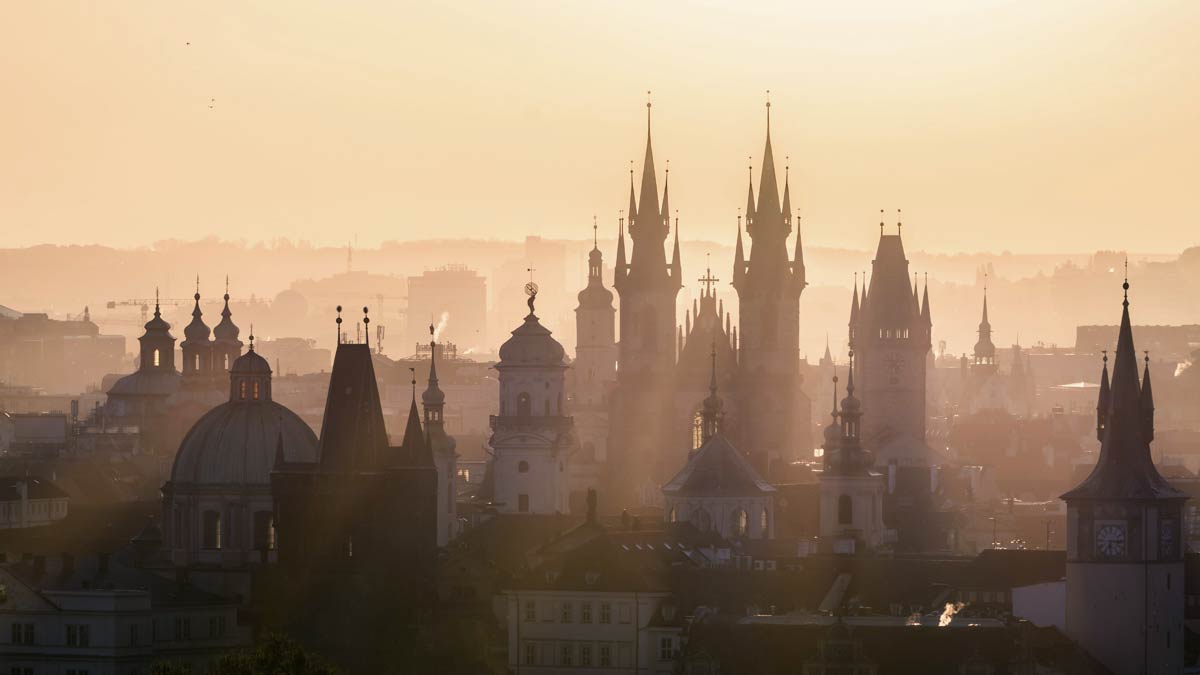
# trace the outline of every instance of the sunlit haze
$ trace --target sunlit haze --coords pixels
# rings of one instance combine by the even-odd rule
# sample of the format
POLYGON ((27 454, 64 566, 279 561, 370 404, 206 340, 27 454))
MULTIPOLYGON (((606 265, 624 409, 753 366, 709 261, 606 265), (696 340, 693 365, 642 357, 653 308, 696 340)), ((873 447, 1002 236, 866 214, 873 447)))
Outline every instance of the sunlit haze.
POLYGON ((732 243, 737 209, 744 204, 748 156, 757 174, 763 148, 765 91, 770 89, 776 161, 790 155, 791 178, 808 245, 874 249, 878 209, 904 209, 909 248, 930 251, 1080 252, 1106 248, 1173 253, 1195 243, 1200 146, 1200 3, 1075 0, 1055 2, 647 2, 373 2, 348 3, 23 2, 0 9, 5 107, 0 114, 0 215, 6 247, 51 243, 96 243, 130 248, 165 239, 304 240, 326 245, 446 237, 522 239, 525 235, 584 239, 596 214, 611 238, 627 192, 629 162, 644 152, 646 91, 652 91, 655 158, 670 161, 672 198, 684 239, 732 243))

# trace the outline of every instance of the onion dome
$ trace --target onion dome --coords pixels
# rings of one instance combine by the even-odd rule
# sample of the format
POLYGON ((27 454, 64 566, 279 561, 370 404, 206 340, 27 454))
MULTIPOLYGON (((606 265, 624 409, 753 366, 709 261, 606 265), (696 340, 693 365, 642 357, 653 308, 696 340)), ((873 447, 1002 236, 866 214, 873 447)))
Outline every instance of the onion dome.
POLYGON ((223 297, 224 301, 224 307, 221 313, 222 319, 213 330, 213 335, 216 341, 225 342, 237 342, 239 338, 240 330, 231 320, 231 312, 229 306, 230 296, 227 289, 223 297))
POLYGON ((171 325, 162 318, 160 306, 157 300, 157 290, 156 292, 156 303, 153 318, 144 325, 145 333, 142 337, 164 337, 174 339, 169 333, 171 325))
POLYGON ((564 361, 565 351, 561 344, 551 336, 551 331, 543 326, 533 311, 534 297, 529 300, 530 311, 522 325, 512 331, 512 337, 505 341, 499 351, 500 360, 499 367, 518 366, 545 366, 560 367, 565 366, 564 361))
POLYGON ((194 295, 195 302, 191 322, 184 328, 185 343, 204 343, 208 342, 211 334, 211 330, 204 322, 202 318, 202 312, 199 306, 200 294, 197 287, 197 291, 194 295))

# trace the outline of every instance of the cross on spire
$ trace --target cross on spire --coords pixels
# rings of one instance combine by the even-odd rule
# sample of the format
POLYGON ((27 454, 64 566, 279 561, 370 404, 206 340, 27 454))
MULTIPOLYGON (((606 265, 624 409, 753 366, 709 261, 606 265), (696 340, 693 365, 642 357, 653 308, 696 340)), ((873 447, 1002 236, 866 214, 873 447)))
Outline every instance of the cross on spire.
POLYGON ((766 101, 765 105, 766 109, 767 133, 769 137, 770 129, 770 110, 771 106, 770 95, 770 91, 768 88, 766 91, 766 101))
POLYGON ((710 264, 708 263, 710 254, 706 253, 706 274, 697 280, 704 285, 706 293, 709 295, 713 295, 714 291, 714 286, 719 280, 712 275, 710 264))
POLYGON ((594 213, 593 218, 594 244, 594 248, 598 248, 598 230, 597 217, 594 213))

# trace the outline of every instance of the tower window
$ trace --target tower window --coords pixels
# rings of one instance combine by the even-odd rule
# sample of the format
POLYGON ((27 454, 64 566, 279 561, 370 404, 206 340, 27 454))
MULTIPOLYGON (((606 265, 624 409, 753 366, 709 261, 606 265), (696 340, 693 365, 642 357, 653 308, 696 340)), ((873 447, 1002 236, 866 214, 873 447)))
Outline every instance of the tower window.
POLYGON ((761 511, 760 520, 760 528, 763 536, 765 537, 768 531, 769 527, 769 517, 767 508, 763 507, 761 511))
POLYGON ((853 521, 853 505, 852 498, 848 495, 840 495, 838 502, 838 525, 851 525, 853 521))
POLYGON ((517 416, 522 417, 527 417, 531 416, 531 395, 527 392, 522 392, 518 395, 517 402, 517 416))
POLYGON ((734 514, 733 521, 733 529, 736 536, 742 537, 746 536, 748 529, 748 516, 745 510, 739 507, 734 514))
POLYGON ((193 358, 193 369, 199 372, 200 368, 200 354, 195 354, 193 358))
POLYGON ((203 546, 205 549, 218 550, 222 548, 222 522, 220 511, 205 511, 203 514, 203 546))
POLYGON ((247 384, 244 380, 239 383, 239 396, 241 400, 245 400, 247 395, 247 384))
POLYGON ((153 366, 158 368, 161 364, 161 357, 159 348, 153 351, 153 366))
POLYGON ((260 394, 260 384, 257 380, 253 384, 253 399, 258 401, 260 394))

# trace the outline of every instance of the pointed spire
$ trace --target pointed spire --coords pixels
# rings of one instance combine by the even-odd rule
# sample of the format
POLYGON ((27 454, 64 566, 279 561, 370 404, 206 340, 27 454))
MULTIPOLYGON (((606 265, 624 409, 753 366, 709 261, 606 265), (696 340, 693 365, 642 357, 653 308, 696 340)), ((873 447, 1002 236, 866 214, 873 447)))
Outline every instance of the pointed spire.
POLYGON ((918 276, 916 272, 913 273, 912 301, 914 309, 914 313, 918 315, 920 314, 920 298, 918 290, 918 276))
POLYGON ((832 358, 829 339, 829 335, 827 331, 826 335, 826 339, 825 350, 821 361, 832 363, 832 358))
MULTIPOLYGON (((749 228, 754 219, 755 213, 755 199, 753 187, 753 170, 752 163, 748 164, 749 183, 748 186, 748 193, 746 211, 745 215, 747 228, 749 228)), ((753 162, 752 158, 748 158, 748 162, 753 162)))
POLYGON ((806 269, 804 259, 802 237, 802 218, 797 213, 796 224, 796 236, 793 259, 793 278, 802 290, 807 284, 806 279, 806 269))
POLYGON ((682 276, 679 235, 678 218, 676 218, 675 225, 674 239, 672 259, 670 266, 671 276, 675 281, 677 286, 682 287, 682 276))
MULTIPOLYGON (((637 217, 633 219, 632 224, 640 229, 647 229, 652 227, 653 219, 665 216, 659 211, 658 195, 652 148, 650 119, 651 103, 648 99, 646 104, 647 114, 647 132, 646 145, 641 186, 638 202, 637 217)), ((651 93, 647 91, 648 98, 651 93)))
POLYGON ((1150 358, 1147 351, 1145 353, 1145 364, 1140 393, 1139 402, 1143 417, 1143 432, 1147 442, 1153 441, 1154 435, 1154 408, 1153 395, 1151 383, 1150 364, 1150 358))
POLYGON ((985 272, 984 277, 983 302, 981 324, 981 328, 986 326, 990 329, 990 324, 988 316, 987 291, 987 275, 985 272))
POLYGON ((929 295, 928 277, 926 272, 925 274, 925 284, 923 294, 921 314, 927 327, 931 327, 932 323, 931 318, 931 313, 929 295))
POLYGON ((409 453, 414 453, 421 448, 425 447, 425 440, 420 421, 420 414, 418 410, 415 388, 416 384, 415 369, 411 368, 412 374, 411 382, 412 392, 409 414, 402 443, 402 447, 409 453))
POLYGON ((1118 416, 1127 417, 1140 410, 1140 401, 1141 395, 1138 384, 1137 360, 1134 348, 1129 310, 1128 291, 1129 285, 1127 280, 1123 285, 1124 292, 1123 309, 1111 381, 1110 427, 1118 416))
POLYGON ((618 220, 619 225, 617 247, 617 253, 614 271, 614 286, 620 286, 627 273, 627 264, 624 229, 624 219, 623 217, 618 220))
POLYGON ((702 420, 701 425, 702 445, 707 442, 719 432, 720 417, 723 403, 717 393, 717 376, 715 343, 713 343, 710 351, 711 365, 709 389, 710 393, 703 403, 701 416, 702 420))
POLYGON ((694 312, 696 311, 694 305, 692 313, 685 312, 685 333, 689 338, 692 333, 692 317, 694 312))
POLYGON ((781 209, 785 224, 790 226, 792 217, 791 211, 790 188, 789 184, 790 172, 790 156, 785 159, 785 182, 783 200, 781 209))
POLYGON ((737 227, 737 235, 735 249, 735 256, 732 280, 732 284, 737 287, 744 281, 746 270, 746 266, 743 243, 742 232, 742 217, 739 213, 737 227))
POLYGON ((664 175, 664 188, 663 192, 661 212, 663 220, 669 226, 670 215, 669 198, 669 182, 670 160, 667 159, 664 175))
POLYGON ((634 178, 634 169, 633 162, 631 159, 630 164, 630 179, 629 202, 628 204, 627 219, 632 226, 637 214, 637 204, 635 195, 634 178))
POLYGON ((769 96, 766 104, 767 118, 767 132, 760 179, 760 186, 758 207, 755 211, 756 215, 763 212, 773 215, 782 213, 780 202, 770 134, 770 103, 769 96))
POLYGON ((850 311, 849 328, 849 336, 851 345, 853 345, 860 311, 860 305, 858 285, 858 273, 854 272, 854 287, 850 311))

